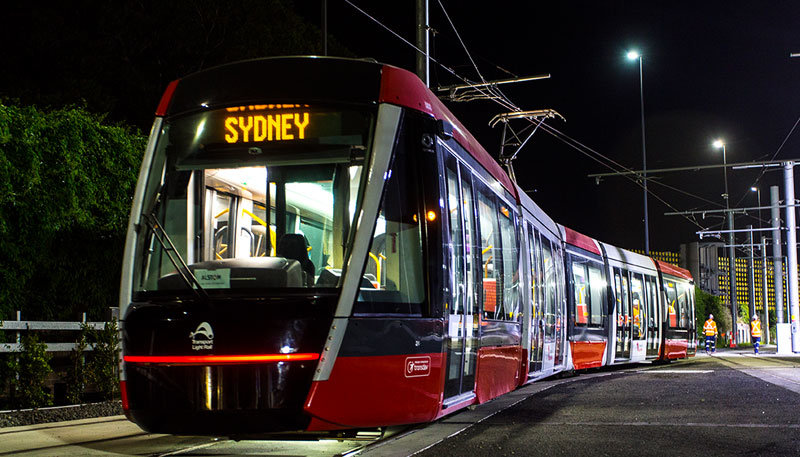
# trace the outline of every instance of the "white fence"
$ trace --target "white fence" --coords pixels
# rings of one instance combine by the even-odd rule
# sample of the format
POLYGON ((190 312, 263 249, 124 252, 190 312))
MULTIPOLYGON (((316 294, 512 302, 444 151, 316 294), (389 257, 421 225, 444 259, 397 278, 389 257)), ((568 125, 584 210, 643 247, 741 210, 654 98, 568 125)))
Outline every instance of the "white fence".
MULTIPOLYGON (((86 316, 83 312, 83 322, 53 321, 22 321, 20 310, 16 315, 17 319, 13 321, 0 321, 0 330, 11 331, 16 331, 16 343, 0 343, 0 353, 8 353, 19 352, 21 348, 20 340, 22 331, 80 331, 83 324, 87 324, 90 328, 101 330, 105 328, 107 322, 86 322, 86 316)), ((50 342, 46 343, 48 352, 68 352, 76 349, 76 343, 74 342, 54 343, 50 342)), ((85 350, 89 351, 93 350, 93 345, 89 344, 85 350)))

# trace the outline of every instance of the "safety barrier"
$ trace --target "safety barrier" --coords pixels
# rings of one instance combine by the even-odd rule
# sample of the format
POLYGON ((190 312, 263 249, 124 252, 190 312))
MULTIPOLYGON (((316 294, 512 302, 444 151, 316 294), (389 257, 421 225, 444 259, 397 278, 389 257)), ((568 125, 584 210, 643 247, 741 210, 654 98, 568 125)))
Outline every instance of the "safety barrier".
MULTIPOLYGON (((16 320, 10 321, 8 320, 0 321, 0 330, 12 331, 16 331, 16 342, 12 343, 0 343, 0 353, 12 353, 21 351, 21 332, 26 331, 80 331, 84 324, 96 330, 101 330, 105 328, 107 322, 86 322, 86 314, 83 313, 81 322, 57 321, 25 321, 21 320, 21 312, 17 311, 16 316, 16 320)), ((47 352, 68 352, 74 350, 77 346, 75 342, 70 342, 66 343, 60 342, 47 342, 47 352)), ((89 351, 93 350, 93 344, 88 344, 85 350, 89 351)))

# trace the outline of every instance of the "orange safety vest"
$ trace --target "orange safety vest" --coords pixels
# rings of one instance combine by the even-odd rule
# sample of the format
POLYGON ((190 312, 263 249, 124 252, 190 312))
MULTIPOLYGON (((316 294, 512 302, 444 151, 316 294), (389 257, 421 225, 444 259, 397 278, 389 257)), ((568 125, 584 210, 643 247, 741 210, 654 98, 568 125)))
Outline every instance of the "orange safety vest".
POLYGON ((717 326, 714 320, 713 319, 709 319, 705 322, 704 327, 705 335, 708 336, 715 336, 717 333, 717 326))
POLYGON ((753 320, 751 323, 751 336, 754 337, 761 337, 762 333, 761 326, 761 321, 759 320, 753 320))

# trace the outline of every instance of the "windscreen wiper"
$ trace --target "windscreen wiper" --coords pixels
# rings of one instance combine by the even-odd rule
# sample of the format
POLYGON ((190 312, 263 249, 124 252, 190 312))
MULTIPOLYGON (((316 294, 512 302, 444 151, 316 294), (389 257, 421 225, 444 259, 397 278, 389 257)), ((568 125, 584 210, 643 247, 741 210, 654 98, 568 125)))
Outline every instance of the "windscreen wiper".
POLYGON ((154 213, 142 214, 147 225, 152 231, 155 237, 159 242, 176 269, 178 274, 184 282, 193 292, 197 297, 203 301, 208 301, 209 296, 178 252, 171 240, 154 213))

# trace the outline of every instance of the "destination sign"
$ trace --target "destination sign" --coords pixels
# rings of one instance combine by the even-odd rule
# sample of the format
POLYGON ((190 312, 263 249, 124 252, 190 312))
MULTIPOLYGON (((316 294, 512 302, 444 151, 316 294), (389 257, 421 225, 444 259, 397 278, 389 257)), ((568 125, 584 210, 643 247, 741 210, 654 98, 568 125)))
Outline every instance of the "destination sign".
POLYGON ((312 118, 311 111, 307 105, 253 105, 245 107, 237 107, 227 108, 228 115, 223 118, 224 132, 224 141, 230 144, 243 143, 303 140, 307 138, 312 118))

